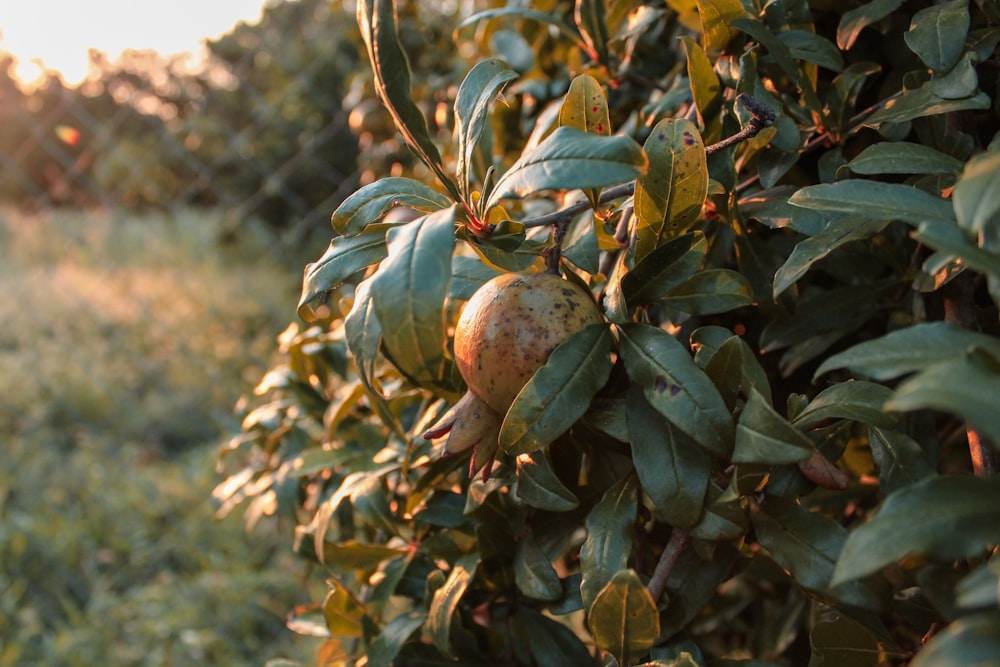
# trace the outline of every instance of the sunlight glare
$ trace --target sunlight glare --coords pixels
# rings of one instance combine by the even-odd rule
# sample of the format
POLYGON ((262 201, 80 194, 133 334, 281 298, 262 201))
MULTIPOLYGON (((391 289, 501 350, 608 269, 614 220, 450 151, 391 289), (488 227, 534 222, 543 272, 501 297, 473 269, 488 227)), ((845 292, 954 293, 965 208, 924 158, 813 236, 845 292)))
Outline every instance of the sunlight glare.
POLYGON ((104 53, 114 62, 124 50, 154 50, 164 55, 176 55, 200 50, 204 40, 217 37, 228 32, 240 21, 255 22, 260 18, 262 7, 267 0, 176 0, 170 3, 127 0, 33 0, 29 2, 3 2, 0 12, 0 53, 9 52, 17 61, 14 72, 19 81, 28 82, 36 80, 47 70, 59 73, 66 85, 76 85, 87 77, 89 66, 88 49, 95 49, 104 53))

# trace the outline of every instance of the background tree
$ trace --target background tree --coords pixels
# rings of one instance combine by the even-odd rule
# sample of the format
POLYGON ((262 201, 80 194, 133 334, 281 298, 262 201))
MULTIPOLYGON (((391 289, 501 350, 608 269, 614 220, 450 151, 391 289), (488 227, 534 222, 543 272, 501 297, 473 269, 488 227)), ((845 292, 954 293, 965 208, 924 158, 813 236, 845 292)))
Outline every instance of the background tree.
POLYGON ((1000 363, 998 332, 997 62, 1000 16, 995 2, 829 4, 722 0, 513 4, 455 19, 456 50, 466 64, 460 84, 426 90, 405 56, 418 3, 359 0, 358 19, 377 93, 418 163, 380 174, 337 207, 328 251, 306 268, 299 313, 309 326, 291 326, 279 339, 281 359, 255 390, 259 397, 221 458, 232 473, 215 491, 223 514, 244 502, 251 519, 274 513, 294 518, 296 552, 322 565, 331 585, 323 603, 295 610, 292 628, 328 637, 319 664, 676 665, 982 665, 1000 655, 996 546, 1000 543, 1000 484, 996 476, 1000 363), (495 461, 476 459, 479 447, 442 457, 445 442, 421 437, 466 390, 455 363, 453 330, 466 300, 497 272, 558 272, 590 290, 606 321, 568 337, 501 416, 495 461))

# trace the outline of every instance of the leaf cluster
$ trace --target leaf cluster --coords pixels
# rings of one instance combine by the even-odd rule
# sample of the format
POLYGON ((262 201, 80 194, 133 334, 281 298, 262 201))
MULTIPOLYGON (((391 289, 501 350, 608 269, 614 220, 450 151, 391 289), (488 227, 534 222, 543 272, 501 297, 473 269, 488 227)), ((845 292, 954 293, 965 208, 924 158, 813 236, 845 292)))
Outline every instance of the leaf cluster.
POLYGON ((1000 434, 999 219, 996 50, 1000 33, 996 2, 907 3, 877 1, 846 7, 800 1, 670 0, 665 3, 594 1, 489 8, 459 22, 455 38, 477 56, 452 95, 452 142, 443 147, 416 101, 392 1, 359 0, 358 19, 380 99, 420 164, 410 172, 373 181, 333 212, 331 246, 305 273, 299 313, 309 326, 292 326, 281 339, 282 362, 257 388, 261 399, 224 455, 236 469, 215 494, 226 510, 245 501, 255 517, 275 507, 297 520, 296 550, 327 568, 330 594, 292 623, 329 637, 320 664, 509 665, 945 665, 1000 653, 996 547, 1000 542, 1000 485, 995 471, 1000 434), (464 390, 450 348, 461 304, 497 271, 559 271, 589 287, 608 321, 569 339, 525 387, 504 420, 497 463, 486 478, 467 479, 468 453, 449 457, 420 435, 464 390))

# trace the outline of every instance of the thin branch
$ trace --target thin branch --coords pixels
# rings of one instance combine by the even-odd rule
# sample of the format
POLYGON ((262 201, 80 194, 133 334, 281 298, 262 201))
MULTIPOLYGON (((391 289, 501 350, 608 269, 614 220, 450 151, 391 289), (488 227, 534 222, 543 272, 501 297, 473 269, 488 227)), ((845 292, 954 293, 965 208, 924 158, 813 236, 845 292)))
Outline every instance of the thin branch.
POLYGON ((664 591, 667 581, 679 558, 690 541, 690 534, 685 530, 675 527, 672 531, 670 538, 662 553, 647 587, 654 601, 658 602, 664 591))
MULTIPOLYGON (((751 138, 774 122, 776 115, 774 110, 746 94, 741 94, 735 99, 751 113, 751 118, 743 129, 736 134, 706 147, 706 154, 709 155, 751 138)), ((568 224, 574 217, 592 208, 589 201, 582 201, 546 215, 521 221, 526 228, 530 228, 551 225, 568 224)), ((600 205, 619 199, 632 196, 635 191, 635 181, 627 183, 604 190, 599 199, 600 205)))

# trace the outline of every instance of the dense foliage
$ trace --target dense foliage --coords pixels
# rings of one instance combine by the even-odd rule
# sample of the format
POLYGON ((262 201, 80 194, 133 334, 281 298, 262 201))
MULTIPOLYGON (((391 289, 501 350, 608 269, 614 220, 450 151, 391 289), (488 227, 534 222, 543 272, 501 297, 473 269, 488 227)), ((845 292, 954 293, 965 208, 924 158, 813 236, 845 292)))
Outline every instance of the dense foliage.
POLYGON ((319 656, 322 665, 887 665, 986 664, 1000 654, 1000 492, 994 443, 1000 441, 1000 156, 997 60, 1000 6, 996 1, 831 3, 784 0, 556 1, 487 9, 454 25, 461 78, 427 92, 421 69, 407 67, 408 34, 390 0, 358 0, 358 20, 379 97, 419 164, 395 170, 360 188, 334 212, 330 248, 305 271, 299 315, 309 324, 288 329, 280 340, 281 362, 262 379, 239 434, 222 455, 232 474, 215 491, 224 512, 244 503, 251 518, 276 513, 296 519, 296 552, 324 566, 330 589, 323 603, 295 610, 292 629, 329 637, 319 656), (497 272, 557 270, 590 288, 608 323, 560 345, 504 415, 498 460, 485 477, 467 478, 468 454, 441 457, 443 443, 419 437, 465 390, 451 351, 454 326, 465 300, 497 272))

